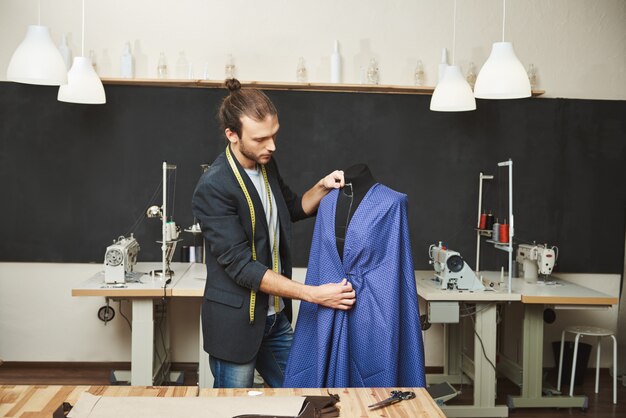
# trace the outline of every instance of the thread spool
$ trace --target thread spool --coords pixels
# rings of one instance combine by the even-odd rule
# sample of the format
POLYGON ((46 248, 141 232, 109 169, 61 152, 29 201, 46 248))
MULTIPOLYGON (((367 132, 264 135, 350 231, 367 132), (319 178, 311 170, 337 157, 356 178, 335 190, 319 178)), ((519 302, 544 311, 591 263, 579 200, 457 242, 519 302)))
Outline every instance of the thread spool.
POLYGON ((494 224, 493 223, 492 234, 492 240, 495 242, 499 242, 500 233, 499 235, 499 233, 501 224, 499 224, 497 218, 494 224))
POLYGON ((196 261, 196 247, 194 246, 189 246, 189 262, 191 263, 195 263, 196 261))
POLYGON ((183 262, 189 262, 189 246, 184 246, 183 245, 182 250, 180 253, 180 261, 183 262))
POLYGON ((493 226, 494 219, 492 214, 491 212, 491 210, 487 216, 486 227, 485 229, 490 230, 494 227, 493 226))
POLYGON ((487 215, 484 211, 480 216, 478 229, 479 228, 480 230, 484 230, 486 229, 487 221, 487 215))
POLYGON ((499 241, 503 243, 508 243, 509 241, 509 226, 506 222, 506 219, 503 224, 500 224, 500 226, 499 241))

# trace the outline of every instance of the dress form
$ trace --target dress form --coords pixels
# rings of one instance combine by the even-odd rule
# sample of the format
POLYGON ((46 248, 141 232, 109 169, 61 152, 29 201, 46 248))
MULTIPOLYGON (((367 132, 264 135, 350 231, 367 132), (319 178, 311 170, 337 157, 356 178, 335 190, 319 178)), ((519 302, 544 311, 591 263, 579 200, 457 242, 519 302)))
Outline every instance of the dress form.
POLYGON ((348 226, 351 219, 354 213, 368 191, 376 182, 368 166, 361 163, 349 167, 344 172, 345 185, 338 193, 335 218, 335 234, 339 256, 343 260, 344 245, 348 226))

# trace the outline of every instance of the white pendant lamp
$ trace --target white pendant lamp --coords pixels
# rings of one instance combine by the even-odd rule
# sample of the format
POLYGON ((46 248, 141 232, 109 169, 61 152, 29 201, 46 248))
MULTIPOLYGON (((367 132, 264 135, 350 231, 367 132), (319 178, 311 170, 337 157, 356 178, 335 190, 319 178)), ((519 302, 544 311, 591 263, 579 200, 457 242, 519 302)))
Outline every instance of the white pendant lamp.
POLYGON ((68 84, 60 86, 57 98, 59 101, 72 103, 87 104, 102 104, 106 103, 106 95, 101 80, 93 68, 90 58, 84 57, 75 57, 71 68, 68 74, 68 84))
POLYGON ((497 42, 493 44, 490 55, 478 74, 474 89, 474 96, 477 98, 490 99, 508 99, 525 98, 531 96, 531 89, 529 79, 526 71, 514 52, 512 43, 508 42, 504 42, 504 35, 506 8, 506 1, 503 0, 503 19, 502 42, 497 42))
POLYGON ((57 98, 59 101, 72 103, 87 104, 102 104, 106 103, 106 97, 103 85, 92 65, 91 59, 84 56, 85 8, 85 0, 82 1, 82 46, 81 50, 82 56, 74 58, 72 66, 68 74, 68 84, 60 86, 57 98))
POLYGON ((454 2, 454 20, 452 58, 452 64, 445 67, 442 78, 437 85, 431 98, 430 106, 430 110, 435 111, 448 112, 471 111, 476 110, 476 102, 470 86, 462 74, 459 67, 454 64, 454 52, 456 37, 456 0, 454 2))
MULTIPOLYGON (((67 72, 62 56, 50 36, 49 28, 39 25, 29 25, 26 35, 24 39, 12 55, 7 71, 7 80, 21 83, 39 85, 61 85, 67 83, 67 72)), ((40 5, 39 3, 38 19, 40 24, 40 5)))
POLYGON ((444 71, 444 75, 442 80, 436 87, 431 98, 430 106, 430 110, 435 111, 450 112, 471 111, 476 109, 476 102, 470 86, 463 76, 459 67, 455 65, 448 65, 444 71))

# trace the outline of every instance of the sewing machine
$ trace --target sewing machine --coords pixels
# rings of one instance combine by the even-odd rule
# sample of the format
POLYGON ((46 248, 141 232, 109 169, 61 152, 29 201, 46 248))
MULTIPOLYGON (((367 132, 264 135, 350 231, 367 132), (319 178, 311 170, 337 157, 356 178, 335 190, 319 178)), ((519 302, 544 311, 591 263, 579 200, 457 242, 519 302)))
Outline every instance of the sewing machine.
POLYGON ((429 248, 429 255, 430 259, 429 263, 433 265, 435 272, 435 276, 441 283, 441 289, 477 291, 484 290, 484 287, 476 275, 462 258, 458 252, 448 249, 440 241, 438 245, 433 244, 429 248))
POLYGON ((547 244, 519 244, 517 249, 516 260, 518 264, 518 275, 527 281, 532 283, 537 281, 539 275, 546 276, 551 274, 555 264, 558 254, 558 249, 556 246, 548 247, 547 244))
POLYGON ((108 246, 105 254, 104 261, 105 271, 104 269, 105 283, 109 284, 118 283, 125 283, 127 274, 132 273, 133 269, 137 262, 137 257, 140 247, 132 232, 129 238, 121 236, 114 240, 112 245, 108 246))

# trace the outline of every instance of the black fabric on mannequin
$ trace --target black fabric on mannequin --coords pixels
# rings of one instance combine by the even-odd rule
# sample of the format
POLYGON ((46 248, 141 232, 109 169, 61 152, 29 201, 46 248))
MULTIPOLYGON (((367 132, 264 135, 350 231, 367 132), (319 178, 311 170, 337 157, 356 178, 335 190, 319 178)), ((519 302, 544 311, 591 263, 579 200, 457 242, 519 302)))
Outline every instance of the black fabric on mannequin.
POLYGON ((368 166, 362 163, 351 166, 344 170, 345 186, 340 191, 337 198, 335 220, 335 234, 339 256, 343 260, 344 245, 348 226, 351 218, 366 194, 369 190, 376 182, 368 166))

